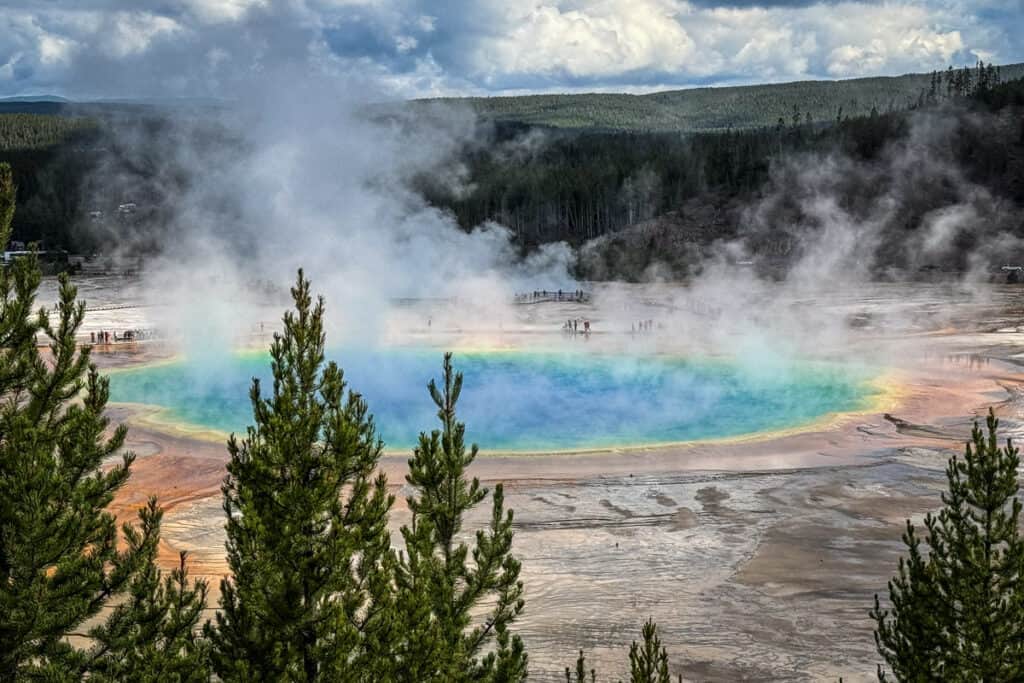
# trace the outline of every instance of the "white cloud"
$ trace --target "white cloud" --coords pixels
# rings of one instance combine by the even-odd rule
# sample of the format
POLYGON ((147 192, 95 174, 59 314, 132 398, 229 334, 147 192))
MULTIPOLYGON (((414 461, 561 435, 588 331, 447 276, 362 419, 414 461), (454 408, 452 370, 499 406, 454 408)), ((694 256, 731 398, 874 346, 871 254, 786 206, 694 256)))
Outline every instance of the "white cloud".
POLYGON ((416 22, 417 27, 422 31, 428 33, 432 32, 436 30, 436 17, 428 15, 421 15, 416 22))
POLYGON ((836 4, 822 4, 800 7, 691 9, 685 23, 698 43, 698 51, 719 69, 725 68, 749 78, 773 79, 815 77, 849 77, 899 73, 941 68, 951 63, 967 44, 961 32, 949 27, 963 23, 958 15, 940 12, 919 3, 897 2, 876 5, 864 2, 844 2, 836 4))
POLYGON ((835 48, 829 53, 827 69, 830 75, 842 77, 859 75, 878 71, 885 63, 885 48, 876 40, 872 45, 864 46, 845 45, 835 48))
POLYGON ((183 5, 203 23, 239 22, 253 9, 266 9, 269 5, 269 0, 184 0, 183 5))
POLYGON ((829 75, 841 77, 872 75, 893 70, 922 70, 940 69, 949 64, 956 54, 966 48, 961 31, 942 27, 934 23, 935 14, 920 6, 900 5, 882 5, 865 21, 859 7, 851 4, 838 6, 834 17, 826 17, 818 13, 834 44, 826 59, 826 69, 829 75))
POLYGON ((994 29, 973 17, 967 6, 946 0, 923 2, 900 0, 878 4, 865 0, 776 7, 710 7, 679 0, 543 0, 524 9, 512 3, 502 3, 487 15, 496 28, 468 41, 473 47, 468 80, 495 87, 546 79, 556 86, 561 76, 600 85, 603 78, 628 87, 628 77, 647 72, 679 84, 695 79, 757 81, 892 74, 941 68, 979 48, 969 38, 991 43, 994 29))
POLYGON ((118 59, 145 52, 153 41, 182 33, 184 29, 177 21, 169 17, 139 12, 120 12, 113 17, 110 35, 104 45, 107 52, 118 59))
POLYGON ((0 65, 0 81, 10 81, 14 79, 15 67, 18 61, 23 58, 23 53, 19 52, 15 52, 4 64, 0 65))
POLYGON ((502 18, 509 27, 505 35, 483 44, 476 57, 481 72, 493 74, 529 74, 564 73, 574 77, 588 77, 647 69, 672 71, 683 68, 693 56, 693 41, 675 18, 678 8, 674 3, 661 0, 603 0, 564 10, 557 6, 537 6, 525 12, 510 7, 502 18))
POLYGON ((75 41, 69 38, 44 32, 39 35, 39 50, 40 60, 43 65, 56 65, 69 63, 73 52, 77 45, 75 41))
POLYGON ((414 36, 400 35, 396 37, 395 42, 396 48, 399 53, 406 53, 415 49, 419 43, 417 39, 414 36))
POLYGON ((740 73, 759 78, 772 79, 803 76, 810 71, 810 60, 816 52, 819 42, 817 30, 798 21, 799 15, 756 8, 746 9, 717 9, 693 13, 689 20, 696 28, 692 31, 698 38, 700 54, 714 56, 710 61, 715 71, 701 71, 699 75, 706 76, 724 68, 733 73, 740 73))

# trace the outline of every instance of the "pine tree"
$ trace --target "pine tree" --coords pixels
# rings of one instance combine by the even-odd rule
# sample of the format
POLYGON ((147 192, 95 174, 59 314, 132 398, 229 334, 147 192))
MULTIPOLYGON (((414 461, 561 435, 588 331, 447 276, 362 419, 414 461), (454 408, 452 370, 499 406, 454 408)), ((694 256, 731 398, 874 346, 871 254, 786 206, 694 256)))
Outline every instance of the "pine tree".
MULTIPOLYGON (((997 438, 998 421, 990 410, 985 435, 976 422, 963 459, 952 457, 946 470, 949 490, 942 495, 943 507, 939 514, 925 517, 927 557, 923 555, 913 525, 908 521, 904 539, 910 557, 900 562, 897 576, 889 584, 891 608, 882 609, 877 596, 871 615, 877 623, 875 639, 880 654, 897 680, 961 680, 994 681, 1020 680, 1024 674, 1024 620, 1020 619, 1024 605, 1024 549, 1018 527, 1021 504, 1017 496, 1019 453, 1010 440, 1000 449, 997 438)), ((886 672, 879 666, 879 679, 886 680, 886 672)))
MULTIPOLYGON (((630 683, 672 683, 668 665, 668 655, 657 634, 657 627, 651 618, 642 626, 642 643, 633 642, 629 651, 630 683)), ((586 659, 581 649, 576 662, 575 673, 566 666, 565 673, 566 683, 586 683, 587 679, 586 659)), ((590 683, 595 683, 597 679, 596 670, 590 669, 590 683)), ((679 674, 678 681, 681 683, 683 675, 679 674)))
MULTIPOLYGON (((40 275, 31 258, 17 260, 10 268, 0 268, 0 353, 3 359, 0 363, 0 395, 5 397, 15 390, 24 388, 27 384, 36 350, 35 337, 40 328, 38 316, 34 314, 35 294, 40 282, 40 275)), ((0 241, 5 246, 11 238, 11 226, 16 206, 16 190, 11 169, 8 163, 0 163, 0 241)), ((0 508, 0 513, 7 512, 0 508)))
POLYGON ((14 182, 12 169, 8 162, 0 162, 0 234, 1 246, 6 249, 11 236, 11 228, 16 206, 16 187, 14 182))
POLYGON ((273 386, 269 398, 255 379, 250 393, 255 422, 242 440, 230 437, 228 475, 223 486, 228 562, 233 577, 222 580, 221 610, 206 631, 212 641, 215 672, 225 681, 277 680, 310 681, 373 680, 376 672, 372 649, 387 640, 382 616, 390 585, 387 567, 391 553, 386 521, 392 503, 383 474, 374 476, 382 448, 364 401, 355 392, 347 392, 341 369, 333 362, 325 363, 324 300, 312 303, 309 284, 300 271, 292 293, 296 309, 284 315, 284 332, 276 335, 271 347, 273 386))
POLYGON ((127 546, 144 558, 142 569, 130 583, 128 599, 116 607, 107 622, 90 633, 95 643, 89 654, 90 681, 129 681, 141 683, 200 683, 209 679, 208 645, 195 631, 206 603, 207 584, 201 580, 189 584, 185 552, 180 553, 178 566, 166 576, 157 568, 157 555, 160 526, 163 512, 151 498, 148 505, 140 511, 141 531, 128 527, 126 535, 127 546))
MULTIPOLYGON (((588 678, 587 674, 586 663, 584 653, 581 649, 576 662, 575 671, 571 671, 569 667, 565 667, 565 675, 566 683, 587 683, 588 678)), ((592 668, 589 671, 589 677, 590 683, 596 683, 596 670, 592 668)))
POLYGON ((634 641, 631 646, 629 655, 631 675, 630 679, 631 683, 670 683, 667 651, 662 645, 657 633, 657 628, 651 618, 642 626, 642 644, 634 641))
POLYGON ((473 550, 458 538, 467 512, 483 501, 489 493, 476 478, 468 479, 467 469, 479 453, 477 446, 465 447, 465 425, 456 420, 456 407, 464 379, 453 371, 450 354, 443 356, 443 386, 439 389, 432 379, 427 388, 437 408, 442 429, 421 434, 406 479, 415 492, 407 500, 413 516, 412 525, 401 529, 406 548, 398 573, 399 610, 407 617, 407 632, 396 656, 395 679, 406 681, 477 681, 504 682, 525 680, 528 660, 520 637, 508 631, 524 607, 519 561, 511 555, 513 513, 504 509, 503 486, 495 486, 489 527, 476 532, 473 550))
MULTIPOLYGON (((91 674, 97 659, 67 640, 120 596, 147 563, 149 548, 155 548, 160 528, 143 518, 141 527, 122 526, 128 548, 119 551, 116 519, 106 508, 127 479, 134 454, 122 453, 119 463, 106 467, 110 459, 122 451, 127 429, 120 425, 107 437, 109 421, 103 416, 109 392, 108 383, 89 362, 89 348, 77 349, 76 336, 84 315, 84 305, 76 301, 77 291, 65 277, 60 284, 60 301, 53 315, 32 312, 40 277, 35 257, 29 255, 0 272, 0 484, 0 680, 29 677, 74 681, 91 674), (36 334, 50 339, 47 359, 36 349, 36 334)), ((8 166, 0 164, 0 241, 7 242, 14 206, 14 189, 8 166)), ((83 634, 94 638, 102 626, 83 634)))

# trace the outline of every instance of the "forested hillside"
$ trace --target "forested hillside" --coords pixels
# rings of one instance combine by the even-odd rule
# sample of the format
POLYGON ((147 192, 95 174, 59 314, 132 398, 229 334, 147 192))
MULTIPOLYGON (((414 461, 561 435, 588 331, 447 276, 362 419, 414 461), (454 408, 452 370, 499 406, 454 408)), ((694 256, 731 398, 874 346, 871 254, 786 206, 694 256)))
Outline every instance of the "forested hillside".
MULTIPOLYGON (((628 131, 605 125, 581 130, 535 125, 527 117, 487 120, 436 171, 411 178, 412 185, 431 204, 450 213, 465 230, 492 221, 508 227, 524 252, 546 242, 565 241, 580 249, 579 276, 586 278, 639 278, 656 262, 670 275, 684 277, 706 260, 713 243, 741 238, 772 268, 783 269, 803 252, 802 230, 814 230, 800 197, 816 179, 799 176, 800 169, 846 168, 834 185, 821 189, 856 220, 871 220, 872 203, 897 187, 914 200, 900 204, 877 237, 885 247, 880 269, 966 269, 974 238, 961 235, 963 249, 938 255, 902 238, 928 228, 931 213, 962 202, 959 188, 971 188, 989 204, 1018 209, 972 208, 991 229, 1024 236, 1024 226, 1006 224, 1024 204, 1024 80, 1007 80, 1024 68, 981 66, 918 77, 720 89, 717 109, 705 98, 700 121, 753 120, 755 109, 769 124, 685 133, 666 130, 643 131, 634 123, 628 131), (908 82, 920 87, 914 101, 858 111, 839 106, 824 93, 882 92, 881 83, 909 91, 908 82), (761 212, 756 222, 749 220, 753 206, 761 212), (738 105, 720 104, 731 93, 738 105), (900 167, 901 155, 913 160, 900 167)), ((40 107, 59 107, 59 114, 0 113, 0 160, 11 163, 19 192, 13 239, 80 253, 112 251, 153 253, 173 231, 188 187, 201 179, 206 156, 226 158, 238 151, 241 142, 202 107, 182 116, 166 108, 127 104, 83 105, 43 102, 40 107)), ((572 97, 564 101, 592 102, 594 118, 633 117, 637 110, 600 104, 610 102, 664 103, 691 96, 692 91, 645 96, 572 97)), ((231 221, 233 206, 203 206, 231 221)), ((408 118, 396 117, 395 125, 408 125, 408 118)), ((22 109, 32 103, 2 103, 22 109)))
POLYGON ((86 132, 95 126, 95 121, 87 118, 75 116, 58 116, 34 113, 0 113, 0 152, 46 149, 69 141, 72 137, 86 132))
MULTIPOLYGON (((866 116, 874 109, 881 112, 916 107, 930 96, 947 97, 970 89, 974 85, 964 77, 974 78, 976 70, 950 70, 941 74, 941 83, 934 84, 936 74, 919 74, 834 81, 806 81, 780 84, 676 90, 642 95, 618 94, 563 94, 476 98, 454 98, 419 101, 423 103, 444 102, 469 105, 479 116, 501 121, 559 128, 643 132, 683 131, 690 132, 773 126, 779 121, 826 122, 847 116, 866 116)), ((1003 81, 1024 77, 1024 63, 992 68, 1003 81)))
MULTIPOLYGON (((80 198, 83 180, 94 165, 96 140, 99 134, 99 121, 87 116, 19 112, 0 114, 0 162, 8 162, 14 170, 19 206, 15 216, 12 238, 20 242, 36 242, 43 248, 75 248, 74 229, 81 224, 84 212, 80 198)), ((29 108, 33 103, 5 102, 0 110, 29 108)), ((64 105, 53 102, 43 102, 34 108, 38 111, 47 111, 64 105)))
POLYGON ((929 94, 913 109, 844 117, 827 123, 809 123, 798 117, 762 128, 697 134, 546 130, 542 135, 516 124, 498 124, 494 145, 466 150, 470 191, 453 193, 430 177, 420 178, 422 192, 435 204, 449 209, 466 229, 491 219, 509 227, 525 247, 559 239, 583 247, 579 275, 587 279, 641 278, 655 261, 668 276, 685 277, 706 260, 715 241, 742 239, 768 272, 782 272, 804 253, 805 237, 821 227, 822 217, 806 216, 806 194, 837 202, 853 230, 863 223, 877 224, 878 257, 864 255, 880 272, 956 271, 980 265, 969 262, 983 235, 1024 234, 1019 218, 1024 196, 1024 80, 993 84, 976 71, 952 81, 957 89, 952 95, 929 94), (958 235, 960 246, 942 251, 923 248, 921 235, 935 228, 935 213, 962 204, 984 228, 958 235), (883 220, 873 213, 885 212, 887 200, 893 207, 883 220))
POLYGON ((10 163, 17 188, 18 208, 13 222, 12 241, 35 244, 44 249, 61 249, 83 254, 122 249, 130 241, 134 248, 156 249, 154 234, 166 231, 169 202, 180 187, 182 169, 173 167, 162 157, 161 136, 173 119, 157 107, 121 103, 83 104, 48 101, 2 101, 0 109, 0 133, 0 162, 10 163), (118 208, 133 203, 131 210, 118 208), (139 240, 140 230, 147 235, 139 240))

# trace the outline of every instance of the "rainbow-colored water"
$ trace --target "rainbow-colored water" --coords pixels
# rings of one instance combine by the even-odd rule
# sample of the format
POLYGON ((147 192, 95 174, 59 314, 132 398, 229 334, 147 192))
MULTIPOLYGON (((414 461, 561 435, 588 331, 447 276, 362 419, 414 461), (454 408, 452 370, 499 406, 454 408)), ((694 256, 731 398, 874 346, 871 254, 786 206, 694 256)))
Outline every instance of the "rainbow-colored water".
MULTIPOLYGON (((830 414, 866 408, 876 390, 866 369, 823 363, 783 363, 765 367, 714 360, 701 360, 674 357, 514 351, 457 353, 454 365, 465 377, 459 417, 467 423, 467 438, 485 450, 548 451, 646 445, 735 436, 798 427, 830 414)), ((264 391, 271 390, 268 355, 248 352, 216 358, 137 367, 111 375, 111 401, 158 405, 160 420, 195 428, 241 432, 252 421, 248 391, 253 377, 262 377, 264 391)), ((441 353, 434 350, 390 349, 382 350, 339 350, 329 355, 344 368, 350 387, 365 396, 389 451, 412 447, 419 432, 433 430, 437 424, 436 411, 425 388, 428 381, 440 374, 441 353)))

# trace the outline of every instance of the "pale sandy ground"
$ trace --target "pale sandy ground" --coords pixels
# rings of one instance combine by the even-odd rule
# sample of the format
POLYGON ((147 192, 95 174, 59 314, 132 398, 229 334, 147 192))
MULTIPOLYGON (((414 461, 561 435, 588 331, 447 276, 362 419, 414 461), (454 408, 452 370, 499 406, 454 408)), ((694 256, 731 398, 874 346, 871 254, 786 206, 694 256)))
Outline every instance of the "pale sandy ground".
MULTIPOLYGON (((752 440, 597 453, 481 457, 473 472, 486 482, 503 481, 517 521, 516 554, 522 559, 528 609, 517 626, 530 651, 532 680, 558 681, 581 647, 607 680, 623 675, 628 646, 647 616, 657 620, 675 672, 690 680, 873 680, 876 661, 868 611, 897 565, 903 519, 918 519, 938 505, 945 461, 967 438, 972 420, 994 405, 1011 434, 1024 422, 1018 354, 1023 354, 1016 289, 1001 289, 982 310, 954 291, 886 286, 866 293, 834 295, 827 304, 836 309, 900 322, 864 328, 849 343, 871 349, 883 339, 904 349, 897 375, 899 391, 879 412, 839 417, 802 432, 752 440), (898 427, 881 413, 884 409, 903 421, 898 427), (913 316, 893 312, 904 306, 913 316)), ((222 442, 174 435, 134 422, 128 444, 138 455, 131 480, 115 503, 125 517, 153 493, 167 509, 164 537, 168 559, 181 548, 191 552, 193 572, 216 582, 224 571, 219 488, 227 455, 222 442)), ((547 335, 559 319, 589 313, 586 306, 556 304, 527 312, 528 321, 508 321, 499 335, 510 347, 524 342, 515 335, 547 335)), ((408 520, 402 494, 407 455, 388 455, 381 464, 400 499, 393 514, 393 529, 408 520)), ((168 350, 150 346, 139 349, 120 347, 96 356, 102 366, 113 367, 157 358, 168 350)), ((119 324, 118 314, 100 311, 90 325, 119 324)), ((110 416, 133 424, 132 409, 114 406, 110 416)), ((447 330, 459 344, 470 334, 447 330)), ((488 511, 482 508, 471 521, 482 524, 488 511)), ((435 322, 429 334, 444 335, 446 330, 435 322)))

